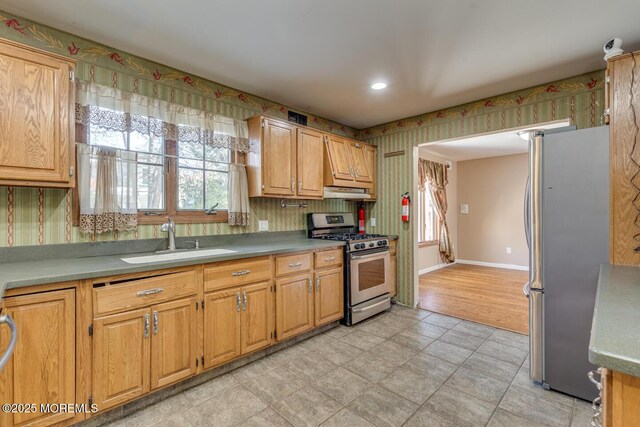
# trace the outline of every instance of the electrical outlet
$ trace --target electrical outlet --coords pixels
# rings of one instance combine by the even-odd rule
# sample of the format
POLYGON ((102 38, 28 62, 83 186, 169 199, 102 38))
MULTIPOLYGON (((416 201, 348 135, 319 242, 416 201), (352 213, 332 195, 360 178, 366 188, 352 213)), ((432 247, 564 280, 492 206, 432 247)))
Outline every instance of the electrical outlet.
POLYGON ((370 221, 370 226, 372 227, 376 227, 376 218, 371 218, 370 221))
POLYGON ((512 248, 510 247, 506 247, 506 254, 511 254, 512 252, 512 248))
POLYGON ((258 231, 260 232, 264 232, 268 231, 268 220, 259 220, 259 224, 258 222, 259 227, 258 231))
POLYGON ((461 204, 460 207, 460 213, 463 214, 468 214, 469 212, 469 208, 468 204, 461 204))

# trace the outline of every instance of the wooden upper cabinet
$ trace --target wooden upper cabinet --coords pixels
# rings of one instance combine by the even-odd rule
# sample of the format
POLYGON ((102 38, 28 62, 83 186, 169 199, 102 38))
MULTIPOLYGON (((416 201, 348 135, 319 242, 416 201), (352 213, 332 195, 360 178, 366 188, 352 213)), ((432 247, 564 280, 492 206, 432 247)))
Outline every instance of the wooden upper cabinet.
POLYGON ((358 141, 334 135, 326 134, 325 139, 324 184, 328 186, 359 188, 368 190, 367 193, 375 197, 375 188, 377 147, 358 141))
POLYGON ((325 183, 327 183, 327 179, 329 179, 329 185, 333 185, 333 180, 350 181, 354 181, 354 175, 350 151, 350 145, 347 139, 334 135, 325 135, 326 149, 327 156, 325 161, 329 166, 328 170, 330 177, 325 176, 325 183))
POLYGON ((323 163, 322 161, 324 148, 323 145, 323 135, 319 132, 304 128, 297 128, 297 171, 298 181, 297 192, 298 196, 318 198, 322 198, 323 194, 323 163))
POLYGON ((93 393, 94 403, 102 410, 118 405, 144 394, 150 390, 150 357, 151 335, 151 314, 149 309, 141 309, 94 319, 93 354, 93 393))
POLYGON ((634 181, 639 170, 636 162, 640 155, 640 145, 636 145, 640 136, 636 135, 640 122, 640 67, 636 66, 636 62, 640 61, 640 51, 620 56, 609 60, 608 71, 610 78, 608 94, 610 99, 610 201, 610 260, 611 264, 640 265, 640 253, 637 249, 640 243, 635 237, 640 231, 636 223, 638 212, 634 205, 638 196, 634 181))
MULTIPOLYGON (((26 425, 49 425, 73 419, 75 414, 62 412, 40 413, 40 404, 64 404, 76 402, 75 389, 75 354, 75 291, 72 289, 47 292, 24 296, 9 297, 4 300, 4 313, 11 315, 17 327, 18 335, 14 352, 8 363, 0 374, 0 399, 2 403, 35 404, 39 407, 36 412, 0 412, 0 426, 26 425)), ((4 327, 0 329, 0 348, 4 351, 9 341, 8 328, 4 327)))
POLYGON ((353 162, 353 166, 354 178, 356 182, 371 183, 372 179, 371 173, 369 169, 369 165, 367 161, 367 156, 365 152, 365 148, 366 144, 361 143, 357 142, 350 142, 349 145, 350 146, 351 158, 353 162))
POLYGON ((250 197, 267 197, 290 198, 319 199, 323 198, 323 180, 322 159, 323 153, 321 133, 308 128, 295 125, 287 122, 261 116, 248 118, 249 136, 252 146, 252 150, 247 157, 247 169, 250 197))
POLYGON ((196 297, 170 302, 151 307, 152 325, 151 364, 151 389, 158 388, 186 378, 196 373, 197 344, 196 311, 196 297))
POLYGON ((65 57, 36 49, 9 41, 0 39, 0 184, 7 185, 55 187, 71 187, 75 186, 74 113, 74 87, 73 81, 75 62, 65 57))

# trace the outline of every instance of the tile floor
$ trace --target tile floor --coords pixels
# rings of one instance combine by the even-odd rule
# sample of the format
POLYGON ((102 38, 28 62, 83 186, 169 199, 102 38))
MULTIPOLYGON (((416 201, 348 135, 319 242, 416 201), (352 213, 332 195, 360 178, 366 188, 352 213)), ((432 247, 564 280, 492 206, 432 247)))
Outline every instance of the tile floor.
POLYGON ((341 326, 171 397, 115 422, 109 426, 291 426, 464 426, 589 426, 591 409, 587 403, 558 393, 547 391, 531 383, 528 378, 528 340, 525 336, 446 316, 395 305, 391 310, 354 327, 341 326))

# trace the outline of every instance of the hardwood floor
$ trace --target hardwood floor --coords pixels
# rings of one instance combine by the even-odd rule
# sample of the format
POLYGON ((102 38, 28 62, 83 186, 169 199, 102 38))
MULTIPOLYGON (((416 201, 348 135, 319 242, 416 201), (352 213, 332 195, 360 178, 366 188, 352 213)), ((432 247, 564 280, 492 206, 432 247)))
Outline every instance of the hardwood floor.
POLYGON ((494 268, 461 264, 458 264, 438 270, 420 276, 419 295, 420 307, 427 310, 525 334, 528 334, 528 299, 523 295, 522 288, 528 277, 528 273, 524 271, 494 268))

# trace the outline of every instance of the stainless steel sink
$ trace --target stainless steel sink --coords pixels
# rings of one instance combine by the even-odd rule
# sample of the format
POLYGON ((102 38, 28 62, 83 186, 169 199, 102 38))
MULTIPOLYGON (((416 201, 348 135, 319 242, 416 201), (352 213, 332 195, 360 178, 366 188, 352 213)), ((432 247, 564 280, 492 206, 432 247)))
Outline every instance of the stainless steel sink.
POLYGON ((236 253, 237 251, 227 249, 215 248, 210 249, 203 249, 175 252, 169 252, 165 253, 148 255, 130 257, 120 258, 125 262, 132 264, 137 264, 185 259, 199 258, 227 254, 236 253))

